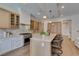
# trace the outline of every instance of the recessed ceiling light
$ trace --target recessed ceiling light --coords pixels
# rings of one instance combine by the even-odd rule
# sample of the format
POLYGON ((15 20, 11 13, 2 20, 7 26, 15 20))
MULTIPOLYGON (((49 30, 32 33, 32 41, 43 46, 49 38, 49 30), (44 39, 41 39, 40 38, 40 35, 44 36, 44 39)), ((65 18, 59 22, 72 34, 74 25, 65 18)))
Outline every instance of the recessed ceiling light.
POLYGON ((64 8, 64 6, 61 6, 61 8, 64 8))
POLYGON ((38 12, 37 15, 40 15, 40 12, 38 12))
POLYGON ((44 19, 48 18, 46 17, 48 16, 43 16, 44 19))

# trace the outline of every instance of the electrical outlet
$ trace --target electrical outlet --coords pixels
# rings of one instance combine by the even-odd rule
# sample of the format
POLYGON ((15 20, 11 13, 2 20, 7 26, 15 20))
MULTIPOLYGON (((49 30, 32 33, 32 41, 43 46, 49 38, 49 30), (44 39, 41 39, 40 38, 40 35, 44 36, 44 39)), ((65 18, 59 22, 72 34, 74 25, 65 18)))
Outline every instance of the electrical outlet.
POLYGON ((42 47, 44 47, 44 43, 42 43, 42 47))

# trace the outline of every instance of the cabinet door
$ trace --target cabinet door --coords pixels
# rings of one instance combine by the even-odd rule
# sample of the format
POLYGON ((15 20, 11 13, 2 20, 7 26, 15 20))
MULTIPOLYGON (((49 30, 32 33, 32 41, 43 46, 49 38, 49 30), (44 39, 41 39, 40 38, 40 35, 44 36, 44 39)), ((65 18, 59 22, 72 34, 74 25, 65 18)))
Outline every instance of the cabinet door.
POLYGON ((17 45, 18 39, 14 38, 15 39, 12 39, 11 43, 12 41, 12 49, 16 49, 17 47, 17 45))
POLYGON ((24 42, 23 43, 23 39, 18 39, 16 42, 16 48, 22 47, 24 42))
POLYGON ((1 9, 0 10, 0 28, 9 28, 10 22, 10 13, 1 9))
POLYGON ((29 21, 31 22, 30 27, 31 30, 35 29, 34 28, 34 21, 33 20, 29 21))
POLYGON ((23 46, 24 42, 23 39, 19 38, 13 38, 12 41, 12 49, 15 49, 23 46))
POLYGON ((11 49, 11 40, 7 39, 9 40, 5 40, 1 42, 0 47, 0 54, 2 54, 10 51, 11 49))
POLYGON ((16 19, 15 22, 16 28, 19 28, 19 15, 16 15, 16 19))
POLYGON ((12 13, 10 17, 11 17, 11 22, 10 20, 11 24, 10 23, 12 29, 13 28, 15 27, 15 14, 12 13))
POLYGON ((48 32, 51 33, 61 33, 62 30, 61 27, 62 29, 61 22, 53 22, 49 24, 48 25, 48 32))

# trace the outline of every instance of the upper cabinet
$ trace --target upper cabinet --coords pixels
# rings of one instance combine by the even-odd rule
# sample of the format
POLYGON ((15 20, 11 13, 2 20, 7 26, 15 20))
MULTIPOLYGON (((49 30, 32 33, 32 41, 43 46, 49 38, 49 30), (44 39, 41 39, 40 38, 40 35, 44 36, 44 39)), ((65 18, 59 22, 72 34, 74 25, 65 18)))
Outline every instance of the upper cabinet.
POLYGON ((10 28, 19 28, 19 15, 11 13, 10 25, 10 28))
POLYGON ((30 31, 31 29, 34 33, 37 32, 43 32, 44 28, 44 24, 38 19, 32 15, 30 17, 30 31))
POLYGON ((30 29, 36 31, 34 32, 38 31, 39 26, 39 22, 35 21, 36 20, 31 20, 31 22, 30 26, 31 24, 30 29))
POLYGON ((4 9, 0 8, 0 28, 3 28, 1 29, 5 28, 10 29, 8 28, 12 29, 19 28, 19 23, 20 19, 19 21, 19 15, 11 12, 4 9))
POLYGON ((50 33, 54 33, 61 34, 62 32, 62 26, 61 22, 51 22, 53 23, 48 23, 48 32, 50 33))
POLYGON ((30 25, 30 29, 34 31, 32 32, 43 32, 43 30, 44 26, 43 28, 44 24, 42 22, 34 20, 31 20, 30 25))

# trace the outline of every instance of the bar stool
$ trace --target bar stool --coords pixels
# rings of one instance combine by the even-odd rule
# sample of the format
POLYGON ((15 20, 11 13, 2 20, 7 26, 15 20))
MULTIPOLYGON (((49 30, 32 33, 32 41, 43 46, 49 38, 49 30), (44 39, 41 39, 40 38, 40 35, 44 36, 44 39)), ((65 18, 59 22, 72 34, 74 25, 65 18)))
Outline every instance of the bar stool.
POLYGON ((53 55, 59 56, 64 52, 60 49, 62 49, 62 43, 63 39, 61 35, 57 35, 52 42, 52 46, 51 44, 52 50, 52 55, 55 56, 53 55))
POLYGON ((59 56, 64 52, 62 50, 54 47, 54 49, 52 46, 52 56, 59 56))

